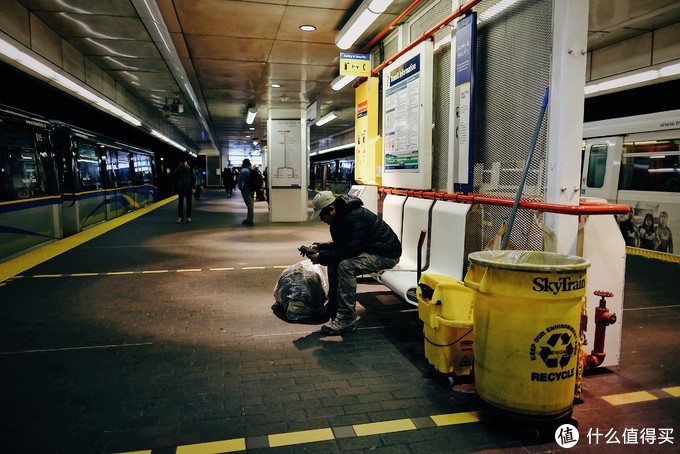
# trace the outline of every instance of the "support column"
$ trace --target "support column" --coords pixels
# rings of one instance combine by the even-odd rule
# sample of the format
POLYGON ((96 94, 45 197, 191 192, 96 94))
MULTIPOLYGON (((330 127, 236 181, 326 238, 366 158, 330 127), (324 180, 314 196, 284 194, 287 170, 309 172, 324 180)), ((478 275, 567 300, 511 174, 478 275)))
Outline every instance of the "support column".
POLYGON ((267 173, 269 193, 268 197, 270 208, 269 212, 270 222, 297 222, 304 221, 308 218, 307 198, 307 188, 308 142, 306 122, 306 111, 302 109, 271 109, 269 113, 267 128, 267 173))
MULTIPOLYGON (((551 66, 550 97, 548 108, 548 136, 546 190, 546 202, 570 205, 579 204, 580 182, 580 163, 583 123, 585 74, 587 50, 588 0, 561 0, 553 2, 553 49, 551 66)), ((577 250, 578 216, 545 213, 544 224, 554 232, 554 242, 544 245, 547 251, 576 255, 577 250)))

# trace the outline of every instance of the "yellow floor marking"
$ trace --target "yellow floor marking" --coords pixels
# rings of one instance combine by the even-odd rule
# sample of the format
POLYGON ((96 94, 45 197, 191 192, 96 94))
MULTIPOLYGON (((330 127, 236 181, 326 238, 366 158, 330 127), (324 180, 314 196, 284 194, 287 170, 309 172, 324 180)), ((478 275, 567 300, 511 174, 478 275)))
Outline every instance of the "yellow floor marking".
POLYGON ((354 424, 353 428, 357 436, 363 436, 380 434, 403 431, 413 430, 417 429, 411 419, 402 419, 400 420, 396 420, 355 425, 354 424))
POLYGON ((128 452, 116 453, 119 454, 152 454, 152 450, 140 450, 142 451, 136 451, 128 452))
POLYGON ((674 396, 675 397, 680 397, 680 386, 675 386, 677 387, 662 388, 663 391, 674 396))
POLYGON ((105 273, 108 275, 125 275, 132 274, 134 273, 130 271, 127 271, 123 272, 111 272, 105 273))
POLYGON ((142 271, 142 274, 150 274, 163 273, 167 273, 170 271, 168 270, 150 270, 146 271, 142 271))
POLYGON ((30 251, 6 262, 0 268, 0 283, 33 267, 57 256, 90 240, 148 213, 177 199, 176 195, 157 202, 114 219, 94 226, 76 234, 30 251))
POLYGON ((280 265, 276 266, 273 266, 274 269, 285 269, 289 267, 291 265, 280 265))
POLYGON ((73 277, 79 277, 94 276, 98 276, 99 273, 75 273, 70 275, 73 277))
POLYGON ((179 273, 182 272, 200 272, 203 270, 201 269, 179 269, 175 271, 179 273))
POLYGON ((244 451, 246 450, 245 438, 237 438, 239 439, 234 439, 211 442, 180 446, 177 447, 176 452, 178 454, 207 454, 231 452, 244 451))
POLYGON ((469 423, 474 422, 479 422, 480 420, 478 412, 463 412, 459 413, 449 414, 445 414, 430 416, 437 426, 441 426, 461 424, 469 423))
POLYGON ((34 278, 56 278, 64 276, 61 274, 46 274, 44 275, 35 275, 34 278))
POLYGON ((234 270, 233 266, 228 268, 210 268, 210 271, 225 271, 234 270))
POLYGON ((313 442, 333 440, 334 438, 334 434, 330 428, 323 428, 325 429, 308 430, 296 432, 284 433, 269 435, 268 438, 270 447, 276 447, 294 445, 313 442))
POLYGON ((637 392, 633 392, 601 397, 612 405, 621 405, 633 403, 637 403, 646 401, 657 400, 658 398, 648 392, 644 391, 637 392))
POLYGON ((266 269, 266 267, 262 266, 254 266, 252 267, 243 267, 242 270, 259 270, 266 269))

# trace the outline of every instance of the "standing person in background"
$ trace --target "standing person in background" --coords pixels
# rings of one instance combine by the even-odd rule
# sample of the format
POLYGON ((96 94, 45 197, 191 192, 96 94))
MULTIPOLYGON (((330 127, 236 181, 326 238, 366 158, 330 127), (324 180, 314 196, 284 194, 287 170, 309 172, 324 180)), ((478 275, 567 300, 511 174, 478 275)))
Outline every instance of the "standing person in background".
POLYGON ((242 161, 242 167, 238 175, 238 187, 241 192, 244 201, 247 208, 247 218, 241 222, 244 225, 254 225, 253 219, 254 217, 254 192, 248 185, 250 175, 253 170, 252 169, 251 162, 247 158, 242 161))
POLYGON ((235 185, 235 181, 236 175, 234 171, 229 167, 225 167, 221 175, 224 188, 228 198, 231 198, 235 185))
POLYGON ((173 190, 178 196, 178 216, 177 223, 180 224, 185 220, 190 223, 191 222, 192 196, 195 190, 196 178, 194 171, 189 165, 186 157, 181 157, 179 166, 175 170, 173 177, 173 190), (186 201, 186 216, 184 216, 184 204, 186 201))
POLYGON ((194 196, 197 200, 200 199, 201 194, 203 190, 203 180, 202 173, 201 169, 196 169, 195 172, 196 183, 195 184, 194 196))
POLYGON ((657 234, 660 241, 659 245, 656 249, 659 251, 673 254, 673 246, 672 233, 670 229, 667 225, 668 217, 668 213, 662 210, 659 215, 659 223, 657 227, 657 234))

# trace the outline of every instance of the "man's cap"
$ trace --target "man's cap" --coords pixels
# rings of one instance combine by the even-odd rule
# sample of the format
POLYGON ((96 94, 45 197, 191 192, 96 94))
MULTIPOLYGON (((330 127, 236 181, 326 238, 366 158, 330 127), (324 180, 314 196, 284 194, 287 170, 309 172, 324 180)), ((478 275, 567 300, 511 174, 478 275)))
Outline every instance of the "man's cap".
POLYGON ((310 219, 313 219, 319 216, 320 212, 325 208, 332 204, 336 198, 334 194, 330 191, 322 191, 317 194, 314 198, 312 203, 314 211, 310 219))

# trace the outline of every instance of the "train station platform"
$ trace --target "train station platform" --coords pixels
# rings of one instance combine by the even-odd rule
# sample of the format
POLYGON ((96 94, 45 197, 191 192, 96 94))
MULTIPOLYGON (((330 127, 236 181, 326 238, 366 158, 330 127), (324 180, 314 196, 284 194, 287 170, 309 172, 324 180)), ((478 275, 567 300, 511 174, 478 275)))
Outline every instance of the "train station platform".
MULTIPOLYGON (((221 189, 208 189, 194 205, 193 223, 176 224, 176 201, 167 200, 1 264, 4 275, 0 284, 0 381, 2 412, 0 451, 7 453, 96 453, 320 452, 448 453, 453 452, 547 452, 561 449, 554 440, 526 441, 513 429, 481 422, 474 384, 461 382, 448 389, 427 375, 422 328, 417 310, 371 279, 361 280, 358 288, 359 330, 340 336, 324 336, 317 325, 289 323, 272 314, 273 290, 283 269, 299 260, 298 246, 329 239, 327 226, 318 220, 295 223, 269 223, 266 202, 255 202, 255 226, 242 226, 246 210, 239 193, 228 199, 221 189)), ((580 439, 572 449, 579 452, 678 452, 680 422, 680 302, 680 265, 631 256, 627 261, 624 309, 617 323, 624 323, 620 367, 591 371, 584 377, 582 398, 573 406, 580 439)))

